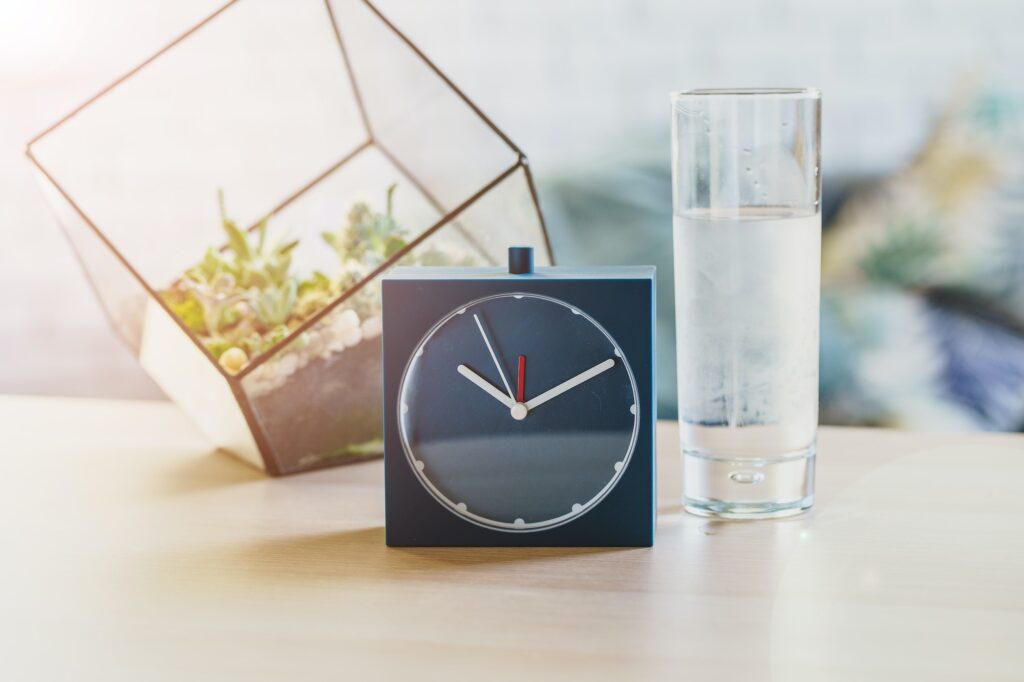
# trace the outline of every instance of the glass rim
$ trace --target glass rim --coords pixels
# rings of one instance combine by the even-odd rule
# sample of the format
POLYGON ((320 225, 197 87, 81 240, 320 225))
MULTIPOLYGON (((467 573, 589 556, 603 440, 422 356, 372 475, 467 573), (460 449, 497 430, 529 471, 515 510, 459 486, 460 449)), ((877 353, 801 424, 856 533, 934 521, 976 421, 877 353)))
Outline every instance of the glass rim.
POLYGON ((670 93, 670 98, 674 101, 692 98, 723 97, 737 96, 742 97, 759 97, 805 99, 821 99, 821 90, 816 87, 746 87, 744 88, 702 88, 674 91, 670 93))

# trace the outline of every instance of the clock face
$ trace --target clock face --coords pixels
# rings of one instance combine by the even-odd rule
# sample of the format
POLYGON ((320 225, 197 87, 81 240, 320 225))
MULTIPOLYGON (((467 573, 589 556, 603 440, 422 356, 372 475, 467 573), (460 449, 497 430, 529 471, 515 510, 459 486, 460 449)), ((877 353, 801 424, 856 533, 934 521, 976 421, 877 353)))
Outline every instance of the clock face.
POLYGON ((412 470, 431 495, 452 512, 474 524, 509 532, 527 532, 550 528, 575 519, 596 506, 624 474, 636 443, 640 418, 637 386, 628 362, 615 340, 592 318, 561 300, 533 294, 508 293, 475 300, 443 317, 416 346, 403 374, 397 408, 402 444, 412 470))

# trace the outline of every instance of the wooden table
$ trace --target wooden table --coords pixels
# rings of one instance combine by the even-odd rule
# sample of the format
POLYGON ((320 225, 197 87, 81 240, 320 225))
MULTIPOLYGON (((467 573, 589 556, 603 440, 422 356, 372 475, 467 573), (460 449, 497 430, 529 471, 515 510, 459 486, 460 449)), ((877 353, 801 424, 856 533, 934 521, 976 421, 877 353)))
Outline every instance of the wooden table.
POLYGON ((208 446, 176 408, 167 403, 0 398, 0 430, 3 434, 0 678, 82 680, 518 679, 841 680, 1007 680, 1024 678, 1024 435, 919 435, 883 430, 823 428, 820 437, 817 507, 795 520, 723 522, 692 517, 680 511, 676 430, 670 422, 659 426, 660 516, 656 548, 639 550, 387 549, 383 542, 382 466, 376 462, 273 481, 208 446))

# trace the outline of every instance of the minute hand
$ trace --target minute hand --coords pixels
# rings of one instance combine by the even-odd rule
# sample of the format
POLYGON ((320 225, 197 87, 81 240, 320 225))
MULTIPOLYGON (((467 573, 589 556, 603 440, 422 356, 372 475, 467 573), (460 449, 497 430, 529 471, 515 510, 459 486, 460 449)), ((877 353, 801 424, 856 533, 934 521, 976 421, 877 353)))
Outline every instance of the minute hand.
POLYGON ((564 382, 533 398, 525 403, 528 410, 532 410, 538 406, 585 382, 590 379, 606 371, 615 365, 615 360, 610 358, 564 382))

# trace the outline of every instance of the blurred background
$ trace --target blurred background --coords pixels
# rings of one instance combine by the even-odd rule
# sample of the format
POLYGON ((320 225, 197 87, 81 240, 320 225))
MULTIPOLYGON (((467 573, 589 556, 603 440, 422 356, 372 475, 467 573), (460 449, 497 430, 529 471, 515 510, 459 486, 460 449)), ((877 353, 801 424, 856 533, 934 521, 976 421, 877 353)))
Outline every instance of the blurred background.
MULTIPOLYGON (((817 86, 823 90, 823 179, 822 422, 932 429, 1024 429, 1024 48, 1024 4, 1011 0, 864 0, 828 3, 812 0, 726 0, 700 3, 657 0, 377 1, 377 5, 530 156, 558 264, 654 263, 659 267, 659 416, 675 416, 668 92, 707 86, 817 86)), ((161 393, 110 329, 52 215, 23 155, 26 141, 222 4, 217 0, 167 2, 4 0, 0 3, 0 327, 0 393, 163 399, 161 393)))

